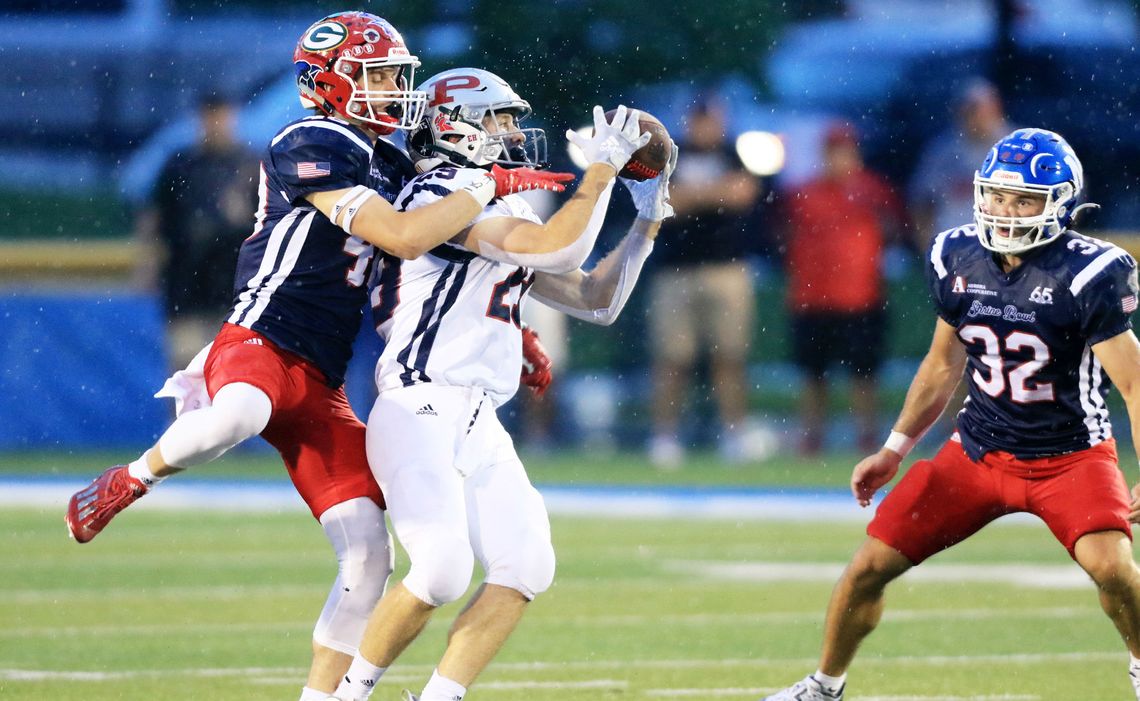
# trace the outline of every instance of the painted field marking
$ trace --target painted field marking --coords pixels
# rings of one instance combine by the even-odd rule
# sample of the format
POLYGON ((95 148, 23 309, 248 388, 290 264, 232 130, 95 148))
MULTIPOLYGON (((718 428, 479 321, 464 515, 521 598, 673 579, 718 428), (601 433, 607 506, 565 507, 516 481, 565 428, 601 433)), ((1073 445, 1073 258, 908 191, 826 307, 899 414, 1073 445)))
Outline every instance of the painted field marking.
POLYGON ((594 680, 568 681, 487 681, 478 683, 478 689, 495 689, 502 690, 525 689, 587 689, 624 690, 628 688, 628 682, 623 680, 602 679, 594 680))
MULTIPOLYGON (((815 622, 822 621, 824 611, 805 612, 767 612, 708 614, 612 615, 535 616, 536 625, 589 625, 611 627, 667 623, 671 625, 764 625, 815 622)), ((1098 616, 1099 608, 1091 607, 1048 607, 1028 609, 993 608, 989 609, 899 609, 886 611, 883 616, 890 621, 913 622, 935 622, 951 620, 1005 620, 1009 619, 1060 620, 1098 616)), ((0 639, 39 636, 92 636, 105 637, 109 635, 169 636, 171 623, 121 625, 97 624, 86 626, 16 626, 0 629, 0 639)), ((304 633, 313 627, 309 621, 267 623, 177 623, 179 632, 185 634, 224 633, 259 633, 263 632, 304 633)), ((439 627, 446 622, 433 622, 439 627)))
MULTIPOLYGON (((781 690, 777 688, 757 688, 727 687, 725 688, 667 688, 645 690, 645 695, 653 697, 672 698, 683 698, 701 696, 745 696, 754 698, 762 694, 768 694, 781 690)), ((1010 694, 998 695, 972 695, 968 696, 950 695, 894 695, 860 696, 861 701, 1038 701, 1041 697, 1036 695, 1010 694)))
MULTIPOLYGON (((570 516, 604 516, 623 519, 668 518, 683 516, 688 519, 800 522, 868 522, 875 510, 859 508, 846 489, 788 487, 783 488, 697 486, 693 487, 588 485, 575 487, 539 484, 538 488, 550 514, 570 516)), ((197 479, 165 483, 131 509, 182 510, 247 513, 307 512, 307 508, 289 482, 279 481, 197 479)), ((52 509, 62 514, 70 495, 89 484, 86 480, 74 478, 0 476, 0 505, 52 509)), ((1016 514, 997 520, 999 525, 1014 523, 1040 523, 1035 517, 1016 514)))
MULTIPOLYGON (((907 581, 932 583, 953 582, 1005 583, 1020 587, 1054 589, 1081 589, 1093 587, 1091 578, 1076 564, 1054 565, 1006 564, 955 564, 925 563, 908 571, 902 578, 907 581)), ((683 573, 721 581, 752 582, 834 582, 843 571, 845 564, 835 563, 760 562, 667 560, 661 563, 664 570, 671 573, 683 573)))
MULTIPOLYGON (((657 669, 777 668, 783 670, 793 667, 808 667, 817 663, 817 658, 729 659, 703 660, 698 659, 624 660, 543 662, 492 663, 489 673, 532 673, 538 671, 657 669)), ((297 667, 266 668, 261 666, 260 667, 220 668, 102 671, 0 669, 0 681, 115 681, 145 678, 181 676, 206 678, 235 676, 269 678, 287 676, 294 680, 304 675, 307 670, 297 667)), ((869 657, 860 661, 862 667, 878 667, 901 664, 942 667, 969 664, 1032 664, 1055 663, 1120 662, 1127 661, 1127 654, 1120 650, 1109 652, 1089 652, 928 656, 869 657)), ((408 678, 402 675, 421 675, 431 673, 435 664, 402 665, 399 676, 393 675, 384 678, 390 681, 399 681, 408 678)), ((620 680, 602 679, 589 681, 602 685, 616 683, 625 684, 620 680)), ((479 685, 517 683, 507 681, 495 682, 490 680, 479 685)), ((953 697, 906 697, 929 700, 953 697)), ((970 697, 975 698, 1015 699, 1020 697, 970 697)), ((903 697, 875 697, 900 701, 903 697)))
MULTIPOLYGON (((46 681, 94 682, 123 681, 144 678, 163 678, 175 676, 208 678, 231 677, 251 677, 254 682, 264 684, 295 683, 308 671, 301 668, 235 668, 229 669, 141 670, 113 672, 94 672, 0 669, 0 680, 33 682, 46 681)), ((514 681, 486 681, 478 683, 481 689, 515 690, 520 689, 588 689, 623 690, 629 687, 628 681, 613 679, 591 679, 587 680, 559 681, 555 680, 543 681, 528 680, 514 681)), ((381 683, 405 684, 424 681, 423 674, 434 670, 434 665, 410 665, 400 674, 385 674, 381 683), (411 674, 411 667, 419 667, 421 674, 411 674)))

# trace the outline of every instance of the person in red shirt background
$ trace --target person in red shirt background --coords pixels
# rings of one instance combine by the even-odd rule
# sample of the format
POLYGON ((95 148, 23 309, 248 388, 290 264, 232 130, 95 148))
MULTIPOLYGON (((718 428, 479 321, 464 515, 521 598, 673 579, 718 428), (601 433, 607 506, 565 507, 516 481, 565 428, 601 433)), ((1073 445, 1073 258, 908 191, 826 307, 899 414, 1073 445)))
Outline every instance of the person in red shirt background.
POLYGON ((883 353, 886 328, 882 258, 886 244, 899 238, 907 227, 907 217, 900 200, 884 177, 865 168, 854 127, 841 122, 830 127, 825 135, 823 171, 819 177, 804 184, 785 200, 787 208, 786 259, 788 282, 787 300, 792 328, 794 359, 805 373, 805 391, 801 394, 802 454, 816 454, 823 446, 829 374, 836 365, 851 373, 853 411, 857 424, 859 449, 867 450, 878 445, 876 422, 877 373, 883 353))

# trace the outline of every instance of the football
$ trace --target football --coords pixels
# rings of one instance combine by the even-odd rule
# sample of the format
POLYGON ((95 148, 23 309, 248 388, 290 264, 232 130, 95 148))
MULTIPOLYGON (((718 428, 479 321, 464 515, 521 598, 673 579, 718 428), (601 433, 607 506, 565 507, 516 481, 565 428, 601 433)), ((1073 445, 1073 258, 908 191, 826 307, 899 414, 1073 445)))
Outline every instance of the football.
MULTIPOLYGON (((656 177, 666 165, 671 154, 671 138, 665 127, 657 118, 645 111, 641 111, 639 121, 641 134, 649 133, 653 136, 648 143, 633 153, 630 159, 618 176, 638 181, 643 181, 656 177)), ((605 115, 607 122, 611 122, 615 110, 610 110, 605 115)))

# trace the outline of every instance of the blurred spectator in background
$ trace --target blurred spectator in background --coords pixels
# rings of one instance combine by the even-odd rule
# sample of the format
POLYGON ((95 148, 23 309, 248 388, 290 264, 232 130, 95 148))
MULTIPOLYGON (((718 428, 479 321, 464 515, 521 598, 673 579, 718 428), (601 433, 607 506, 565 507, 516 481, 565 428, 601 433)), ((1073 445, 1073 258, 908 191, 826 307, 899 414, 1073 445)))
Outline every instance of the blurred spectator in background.
POLYGON ((974 201, 973 177, 978 164, 984 160, 993 143, 1012 129, 1005 116, 1002 99, 996 87, 984 78, 975 78, 967 82, 957 101, 954 124, 923 146, 918 165, 910 183, 909 200, 911 214, 915 222, 920 250, 938 233, 972 220, 974 201))
POLYGON ((746 458, 744 428, 748 385, 746 365, 752 335, 755 300, 752 274, 744 258, 756 250, 754 225, 749 218, 762 192, 761 183, 746 171, 727 137, 723 107, 717 99, 699 99, 685 119, 685 134, 678 144, 683 155, 673 176, 671 201, 677 216, 664 222, 658 244, 649 315, 653 362, 653 433, 649 445, 649 457, 657 467, 678 468, 685 454, 679 433, 679 422, 695 364, 702 349, 707 352, 712 378, 712 397, 718 406, 721 429, 718 449, 725 460, 736 463, 746 458))
POLYGON ((851 373, 851 406, 856 423, 858 444, 864 453, 877 448, 877 371, 885 351, 886 328, 885 289, 881 267, 885 245, 900 240, 908 223, 902 205, 885 178, 865 168, 854 127, 838 122, 825 133, 823 173, 787 197, 786 257, 788 280, 788 300, 794 359, 806 376, 800 407, 802 425, 801 454, 816 455, 823 447, 828 401, 828 379, 836 365, 851 373))
POLYGON ((155 187, 149 206, 141 212, 136 225, 136 238, 156 249, 157 256, 140 256, 139 282, 162 293, 168 325, 168 357, 174 368, 184 368, 197 352, 213 339, 232 303, 237 255, 242 241, 252 233, 257 203, 257 158, 235 139, 236 104, 212 93, 199 103, 199 141, 190 150, 174 154, 165 165, 155 187))

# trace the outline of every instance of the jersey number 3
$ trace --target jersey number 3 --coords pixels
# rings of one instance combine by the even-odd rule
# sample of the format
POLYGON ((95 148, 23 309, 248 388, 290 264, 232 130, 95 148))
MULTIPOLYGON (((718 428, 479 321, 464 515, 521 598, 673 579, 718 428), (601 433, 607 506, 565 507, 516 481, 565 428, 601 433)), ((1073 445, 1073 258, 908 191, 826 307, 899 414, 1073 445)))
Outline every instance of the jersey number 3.
POLYGON ((376 251, 375 247, 356 236, 351 236, 346 239, 343 249, 353 260, 346 272, 346 280, 351 287, 361 287, 365 282, 369 272, 369 266, 376 251))
POLYGON ((991 327, 979 325, 965 325, 957 333, 966 344, 981 343, 984 347, 984 351, 979 360, 989 368, 988 378, 976 369, 971 376, 975 384, 990 396, 997 397, 1003 392, 1008 384, 1012 400, 1017 403, 1054 401, 1054 388, 1052 383, 1031 381, 1032 376, 1050 361, 1050 350, 1039 336, 1019 331, 1011 333, 1004 340, 1005 351, 1031 350, 1032 359, 1020 364, 1008 371, 1008 383, 1006 376, 1000 340, 991 327))

